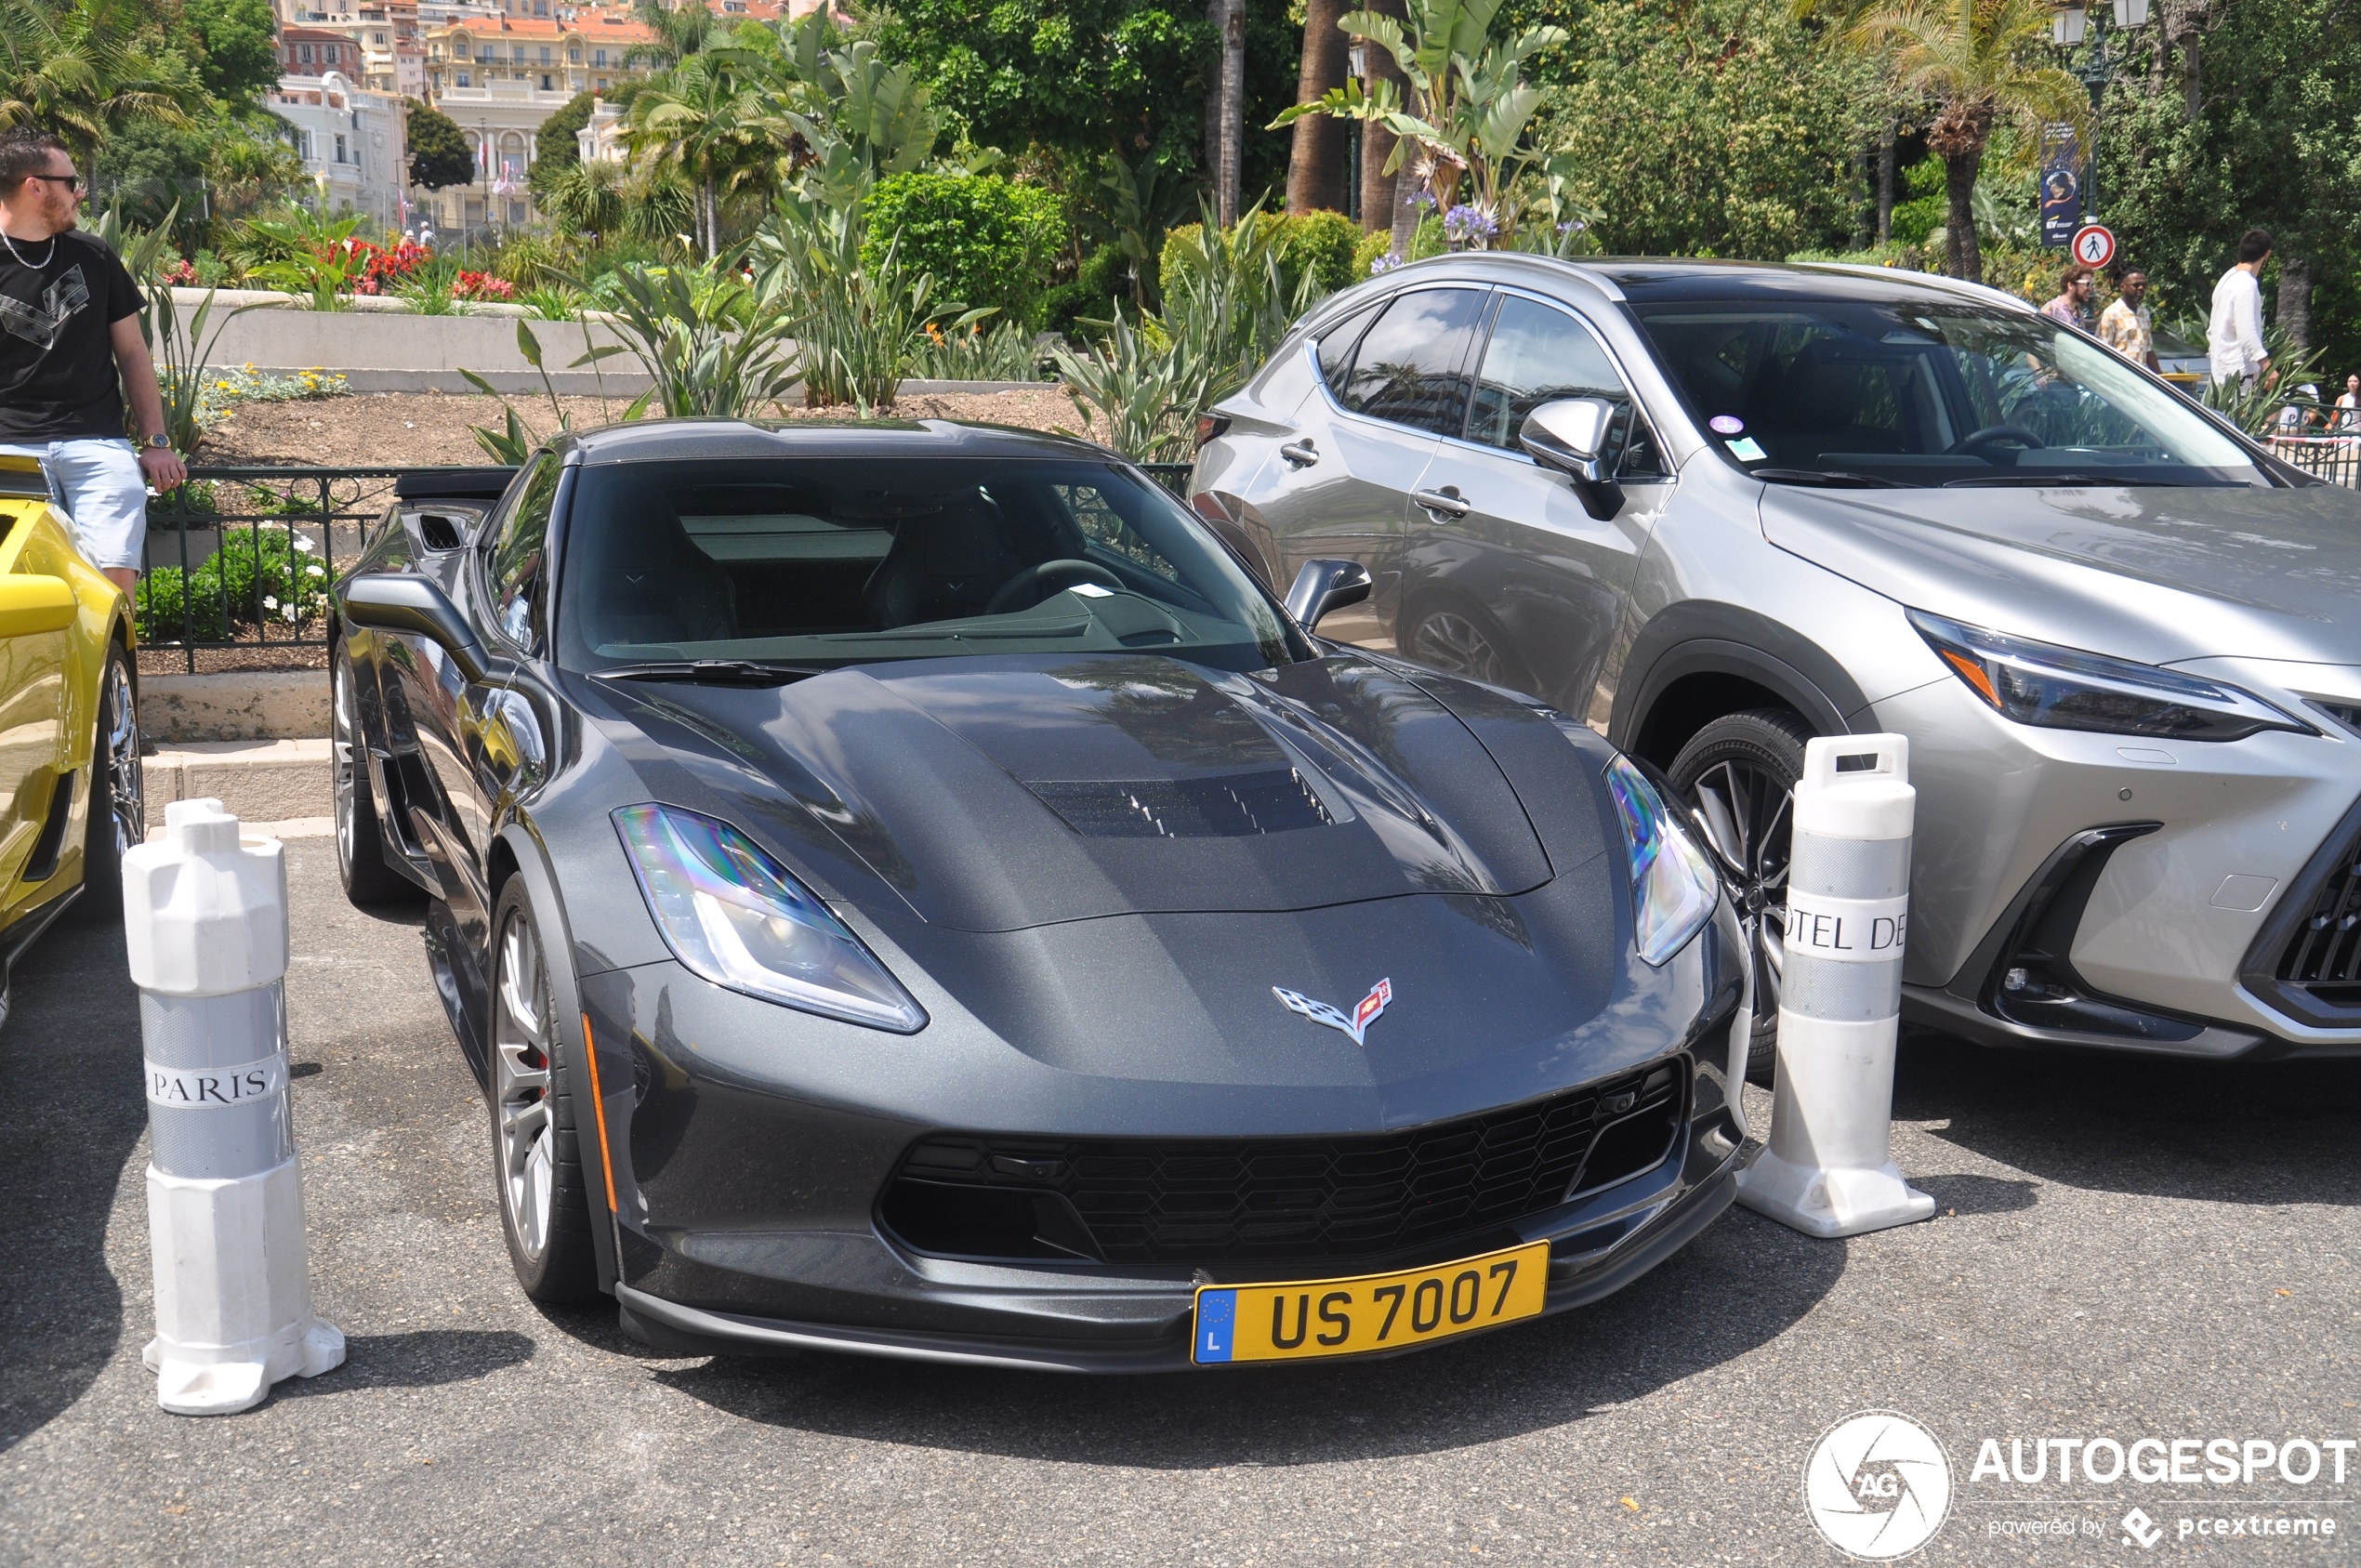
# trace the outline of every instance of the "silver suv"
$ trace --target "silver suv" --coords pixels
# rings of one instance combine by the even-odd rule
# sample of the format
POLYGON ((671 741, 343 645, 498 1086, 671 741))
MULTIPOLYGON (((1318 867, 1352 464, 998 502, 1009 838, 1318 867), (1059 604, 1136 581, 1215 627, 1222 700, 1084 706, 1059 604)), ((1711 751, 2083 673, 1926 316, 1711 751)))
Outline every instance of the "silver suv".
POLYGON ((1788 796, 1811 735, 1890 730, 1909 736, 1919 806, 1905 1013, 1990 1043, 2051 1043, 2219 1058, 2361 1052, 2361 499, 2276 462, 2157 378, 2000 293, 1933 278, 1865 270, 1472 255, 1408 266, 1325 301, 1245 389, 1202 422, 1192 503, 1278 586, 1316 558, 1365 563, 1376 592, 1322 634, 1540 696, 1667 772, 1694 806, 1751 924, 1757 964, 1756 1066, 1768 1070, 1779 996, 1788 796))

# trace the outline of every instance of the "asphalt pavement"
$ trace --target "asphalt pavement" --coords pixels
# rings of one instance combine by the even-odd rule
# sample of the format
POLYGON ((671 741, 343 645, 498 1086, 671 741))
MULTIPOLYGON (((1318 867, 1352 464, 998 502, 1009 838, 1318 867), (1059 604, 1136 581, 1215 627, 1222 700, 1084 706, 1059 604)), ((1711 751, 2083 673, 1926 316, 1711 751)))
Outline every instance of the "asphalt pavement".
POLYGON ((117 929, 59 929, 21 964, 0 1055, 0 1561, 33 1563, 1223 1564, 1508 1562, 1839 1563, 1804 1507, 1803 1467, 1820 1434, 1856 1410, 1885 1408, 1923 1423, 1948 1454, 1952 1496, 1926 1562, 2353 1561, 2361 1523, 2361 1064, 2228 1067, 1989 1052, 1933 1034, 1905 1042, 1894 1141, 1901 1168, 1941 1205, 1935 1221, 1847 1242, 1812 1241, 1735 1210, 1669 1263, 1605 1304, 1405 1359, 1257 1372, 1090 1380, 812 1355, 773 1362, 665 1358, 627 1340, 608 1311, 540 1312, 513 1288, 494 1206, 485 1110, 432 996, 417 922, 355 912, 337 892, 328 839, 289 841, 297 955, 287 991, 316 1306, 350 1336, 347 1365, 232 1418, 166 1416, 138 1354, 152 1327, 138 1013, 117 929), (2015 1482, 1977 1462, 1987 1438, 2028 1470, 2049 1439, 2162 1443, 2196 1439, 2183 1482, 2015 1482), (2348 1439, 2345 1482, 2274 1469, 2206 1482, 2202 1443, 2224 1439, 2233 1456, 2348 1439), (2275 1535, 2277 1520, 2330 1522, 2335 1535, 2275 1535))

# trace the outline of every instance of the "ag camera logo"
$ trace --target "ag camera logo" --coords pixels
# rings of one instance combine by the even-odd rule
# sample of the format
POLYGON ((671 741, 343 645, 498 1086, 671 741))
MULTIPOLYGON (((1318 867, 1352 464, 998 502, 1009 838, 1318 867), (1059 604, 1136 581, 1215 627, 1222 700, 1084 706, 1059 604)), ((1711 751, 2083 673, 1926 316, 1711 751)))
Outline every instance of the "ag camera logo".
POLYGON ((1922 1425, 1895 1412, 1868 1410, 1847 1416, 1826 1430, 1813 1447, 1805 1467, 1803 1492, 1806 1509, 1819 1532, 1837 1550, 1858 1561, 1881 1561, 1908 1556, 1929 1542, 1946 1520, 1952 1491, 1951 1465, 1938 1440, 1922 1425))

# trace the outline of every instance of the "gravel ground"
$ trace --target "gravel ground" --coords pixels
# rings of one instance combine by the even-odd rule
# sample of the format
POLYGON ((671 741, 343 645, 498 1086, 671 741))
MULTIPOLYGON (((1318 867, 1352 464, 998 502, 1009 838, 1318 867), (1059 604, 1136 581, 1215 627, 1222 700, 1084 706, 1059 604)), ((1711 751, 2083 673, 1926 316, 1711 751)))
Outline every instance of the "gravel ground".
MULTIPOLYGON (((472 426, 499 427, 503 416, 498 400, 479 394, 363 394, 298 402, 243 403, 206 434, 196 460, 210 465, 420 466, 477 464, 489 461, 468 429, 472 426)), ((1042 428, 1086 429, 1075 405, 1062 390, 1046 385, 1043 389, 989 394, 908 397, 892 411, 896 417, 961 419, 1042 428)), ((561 400, 575 428, 608 423, 621 415, 629 399, 568 398, 561 400)), ((521 416, 546 433, 556 425, 545 398, 513 398, 521 416)), ((849 410, 782 410, 789 418, 842 418, 849 410)))
POLYGON ((351 1337, 348 1365, 235 1418, 165 1416, 138 1355, 152 1326, 136 1001, 112 929, 53 930, 18 969, 16 1014, 0 1035, 0 1083, 20 1121, 0 1163, 16 1199, 0 1211, 0 1561, 48 1564, 765 1563, 1431 1563, 1450 1556, 1520 1562, 1837 1563, 1799 1505, 1800 1467, 1817 1433, 1855 1409, 1887 1406, 1924 1421, 1949 1448, 1958 1492, 1929 1562, 2144 1561, 2115 1524, 2135 1502, 2166 1526, 2159 1561, 2209 1546, 2176 1538, 2179 1517, 2332 1516, 2336 1541, 2224 1541, 2207 1561, 2348 1561, 2361 1479, 2299 1486, 2010 1485, 1968 1475, 1983 1438, 2357 1437, 2361 1068, 2333 1063, 2239 1069, 1991 1053, 1925 1034, 1905 1047, 1894 1145, 1903 1168, 1943 1205, 1933 1223, 1828 1244, 1734 1211, 1663 1268, 1602 1306, 1397 1362, 1213 1377, 1064 1379, 814 1356, 772 1363, 662 1358, 624 1339, 607 1312, 541 1313, 513 1289, 492 1202, 484 1111, 431 995, 415 921, 356 913, 337 894, 327 839, 290 841, 298 955, 288 990, 317 1305, 351 1337), (2070 1540, 1996 1535, 1997 1524, 2064 1519, 2104 1532, 2070 1540))

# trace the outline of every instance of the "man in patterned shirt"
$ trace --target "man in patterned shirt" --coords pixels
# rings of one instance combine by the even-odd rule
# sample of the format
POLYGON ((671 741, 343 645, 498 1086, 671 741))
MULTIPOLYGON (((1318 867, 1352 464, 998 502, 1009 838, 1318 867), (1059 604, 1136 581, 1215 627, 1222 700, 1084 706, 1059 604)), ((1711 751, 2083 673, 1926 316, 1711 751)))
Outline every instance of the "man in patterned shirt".
POLYGON ((2143 271, 2135 269, 2122 275, 2118 297, 2108 306, 2100 318, 2098 334, 2104 342, 2121 355, 2154 371, 2161 369, 2153 347, 2153 314, 2144 300, 2148 276, 2143 271))

